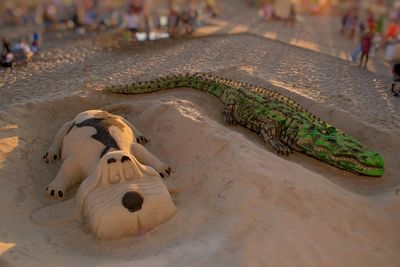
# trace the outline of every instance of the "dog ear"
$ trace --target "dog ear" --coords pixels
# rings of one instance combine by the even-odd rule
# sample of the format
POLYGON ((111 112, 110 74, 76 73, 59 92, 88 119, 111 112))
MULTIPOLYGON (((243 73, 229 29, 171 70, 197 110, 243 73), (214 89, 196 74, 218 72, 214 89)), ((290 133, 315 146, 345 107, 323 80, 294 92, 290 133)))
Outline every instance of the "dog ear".
POLYGON ((79 187, 78 191, 76 195, 76 203, 80 210, 81 211, 83 207, 86 198, 88 194, 90 194, 102 181, 102 180, 107 178, 108 173, 108 169, 109 167, 107 163, 107 158, 103 157, 99 162, 96 168, 96 171, 94 172, 85 179, 84 180, 79 187))

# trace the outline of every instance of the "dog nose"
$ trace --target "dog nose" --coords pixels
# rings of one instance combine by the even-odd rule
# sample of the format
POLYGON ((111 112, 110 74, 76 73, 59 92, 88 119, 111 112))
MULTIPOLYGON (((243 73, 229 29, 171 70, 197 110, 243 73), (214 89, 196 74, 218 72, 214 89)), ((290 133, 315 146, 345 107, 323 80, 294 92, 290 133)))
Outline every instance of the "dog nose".
POLYGON ((129 210, 129 212, 134 212, 140 210, 142 207, 143 201, 143 197, 137 192, 132 191, 125 193, 125 194, 122 199, 122 203, 125 208, 129 210))

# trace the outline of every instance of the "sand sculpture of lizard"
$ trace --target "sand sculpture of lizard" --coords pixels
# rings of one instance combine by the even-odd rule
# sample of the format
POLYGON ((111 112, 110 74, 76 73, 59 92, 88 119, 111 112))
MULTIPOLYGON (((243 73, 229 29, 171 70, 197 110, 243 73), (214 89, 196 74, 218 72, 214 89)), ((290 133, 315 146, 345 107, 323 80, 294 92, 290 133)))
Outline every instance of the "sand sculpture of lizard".
POLYGON ((341 131, 318 118, 289 98, 271 90, 245 83, 234 81, 209 74, 198 73, 191 74, 167 76, 150 81, 106 87, 106 90, 114 93, 135 94, 147 93, 174 88, 191 88, 210 93, 218 97, 224 103, 223 114, 224 121, 230 124, 239 124, 257 133, 264 141, 269 143, 275 152, 287 155, 295 151, 301 152, 322 161, 337 167, 357 174, 369 176, 382 176, 384 172, 384 161, 382 156, 341 131))

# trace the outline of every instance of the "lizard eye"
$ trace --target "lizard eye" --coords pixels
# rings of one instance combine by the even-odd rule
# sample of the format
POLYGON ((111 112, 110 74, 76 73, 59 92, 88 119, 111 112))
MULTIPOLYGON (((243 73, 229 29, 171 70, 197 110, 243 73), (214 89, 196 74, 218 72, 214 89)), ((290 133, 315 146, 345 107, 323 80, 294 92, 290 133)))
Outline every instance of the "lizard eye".
POLYGON ((334 127, 330 127, 328 129, 327 127, 327 131, 329 132, 329 134, 335 133, 336 132, 336 128, 334 127))

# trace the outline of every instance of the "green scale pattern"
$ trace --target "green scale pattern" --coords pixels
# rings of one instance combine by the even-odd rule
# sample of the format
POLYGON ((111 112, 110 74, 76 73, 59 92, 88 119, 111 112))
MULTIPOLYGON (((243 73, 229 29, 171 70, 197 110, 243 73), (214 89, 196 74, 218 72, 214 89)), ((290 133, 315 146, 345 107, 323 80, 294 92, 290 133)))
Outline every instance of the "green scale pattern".
POLYGON ((106 87, 106 90, 113 93, 132 94, 148 93, 163 90, 177 88, 192 88, 213 94, 223 102, 223 120, 229 124, 239 124, 257 133, 263 140, 271 145, 274 151, 287 156, 295 150, 337 167, 360 175, 373 176, 382 176, 384 172, 384 161, 382 156, 375 151, 368 148, 353 138, 318 118, 287 97, 268 89, 203 73, 167 76, 150 81, 106 87))

